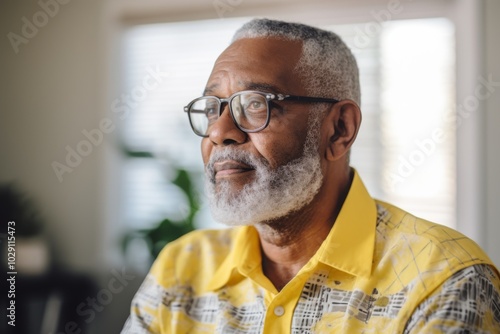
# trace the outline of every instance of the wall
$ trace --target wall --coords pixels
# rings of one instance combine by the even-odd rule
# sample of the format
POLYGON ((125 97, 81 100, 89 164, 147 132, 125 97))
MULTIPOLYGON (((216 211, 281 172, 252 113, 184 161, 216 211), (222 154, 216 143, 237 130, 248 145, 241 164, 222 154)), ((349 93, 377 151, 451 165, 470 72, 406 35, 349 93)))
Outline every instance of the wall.
POLYGON ((487 75, 492 75, 493 81, 498 83, 494 92, 490 98, 485 101, 485 130, 484 135, 485 145, 485 155, 486 203, 486 239, 485 248, 492 259, 499 267, 500 265, 500 158, 500 50, 500 45, 499 41, 500 29, 500 22, 499 18, 500 10, 500 2, 495 0, 489 0, 484 3, 483 14, 484 12, 484 38, 483 42, 484 48, 484 73, 487 75))
MULTIPOLYGON (((106 259, 107 251, 112 240, 106 239, 108 223, 105 217, 107 173, 105 156, 113 144, 114 132, 104 136, 102 144, 92 147, 90 153, 69 173, 63 173, 61 183, 51 166, 54 160, 66 165, 67 145, 74 149, 85 138, 81 131, 96 129, 103 118, 108 116, 105 77, 108 70, 103 44, 105 33, 102 22, 104 2, 99 0, 70 1, 66 4, 51 8, 53 15, 45 25, 39 13, 41 8, 37 1, 1 0, 0 5, 0 64, 1 68, 0 93, 0 182, 15 181, 36 202, 46 222, 46 233, 54 253, 54 259, 61 269, 83 273, 94 278, 100 287, 106 288, 113 276, 111 266, 121 272, 121 266, 111 265, 106 259), (28 44, 19 44, 17 54, 7 36, 10 31, 22 36, 23 16, 33 23, 33 15, 37 15, 41 27, 36 34, 32 31, 24 31, 35 36, 26 40, 28 44)), ((113 295, 114 302, 105 307, 89 325, 93 333, 118 333, 128 313, 131 298, 144 278, 134 273, 134 279, 118 294, 113 295)), ((76 320, 90 320, 88 313, 83 319, 75 310, 71 315, 76 320)), ((56 3, 49 0, 42 3, 56 3)), ((97 298, 98 294, 87 297, 97 298)))
POLYGON ((100 260, 102 219, 102 147, 97 147, 70 173, 63 174, 63 182, 59 182, 51 165, 53 161, 65 162, 67 144, 73 148, 84 138, 81 131, 95 128, 106 112, 99 107, 103 87, 99 80, 104 66, 100 47, 101 31, 100 17, 101 0, 72 1, 60 6, 57 13, 53 7, 55 15, 25 44, 19 44, 17 55, 7 36, 10 31, 22 36, 23 16, 33 23, 33 15, 42 10, 37 2, 6 0, 1 2, 0 17, 0 52, 2 71, 0 95, 0 150, 1 154, 0 181, 16 180, 40 207, 47 224, 47 233, 54 248, 57 261, 67 268, 88 271, 95 271, 100 260))

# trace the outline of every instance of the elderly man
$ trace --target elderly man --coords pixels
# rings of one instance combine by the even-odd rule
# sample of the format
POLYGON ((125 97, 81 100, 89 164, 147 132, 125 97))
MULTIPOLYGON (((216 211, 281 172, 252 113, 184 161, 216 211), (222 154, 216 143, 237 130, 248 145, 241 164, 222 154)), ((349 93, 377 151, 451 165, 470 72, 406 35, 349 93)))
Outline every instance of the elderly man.
POLYGON ((132 303, 131 315, 123 331, 129 333, 411 333, 449 332, 472 333, 500 332, 500 281, 497 269, 474 242, 455 231, 420 219, 389 204, 371 198, 356 171, 349 167, 349 150, 355 139, 361 122, 359 81, 356 62, 347 46, 333 33, 303 25, 262 19, 248 22, 237 32, 231 44, 217 59, 202 97, 195 99, 185 107, 194 132, 202 138, 202 152, 206 173, 206 189, 213 215, 218 221, 234 227, 225 230, 195 231, 166 246, 159 256, 132 303))

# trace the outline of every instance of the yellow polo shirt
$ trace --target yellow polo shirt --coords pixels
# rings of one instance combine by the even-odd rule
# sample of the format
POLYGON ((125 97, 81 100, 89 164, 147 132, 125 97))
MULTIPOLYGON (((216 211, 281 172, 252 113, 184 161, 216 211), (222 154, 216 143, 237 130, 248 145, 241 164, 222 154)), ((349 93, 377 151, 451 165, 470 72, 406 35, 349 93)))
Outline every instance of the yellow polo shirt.
POLYGON ((132 302, 131 314, 122 333, 365 333, 442 332, 448 329, 479 328, 493 333, 500 328, 500 283, 498 272, 483 251, 471 240, 451 229, 417 218, 398 208, 371 198, 358 175, 355 174, 350 190, 331 231, 314 256, 279 293, 262 271, 260 245, 257 230, 250 226, 219 230, 201 230, 193 232, 167 245, 158 257, 146 279, 132 302), (464 302, 456 301, 463 297, 464 291, 469 294, 464 302), (471 294, 470 289, 487 292, 471 294))

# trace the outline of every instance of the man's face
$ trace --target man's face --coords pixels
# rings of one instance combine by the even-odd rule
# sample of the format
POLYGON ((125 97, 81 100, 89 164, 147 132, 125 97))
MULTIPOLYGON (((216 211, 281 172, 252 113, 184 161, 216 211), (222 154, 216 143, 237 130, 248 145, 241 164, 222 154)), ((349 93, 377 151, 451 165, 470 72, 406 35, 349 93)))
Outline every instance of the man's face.
MULTIPOLYGON (((202 153, 207 172, 207 190, 215 218, 225 223, 248 224, 278 218, 298 209, 312 200, 321 185, 321 170, 318 149, 319 126, 312 127, 309 118, 309 106, 286 102, 271 110, 271 119, 268 127, 257 133, 246 134, 238 129, 232 120, 227 105, 218 120, 211 128, 208 138, 202 140, 202 153)), ((235 42, 223 52, 216 62, 206 87, 205 95, 213 95, 224 98, 243 90, 257 90, 266 92, 299 95, 308 95, 294 69, 301 55, 301 42, 293 42, 276 39, 243 39, 235 42)))

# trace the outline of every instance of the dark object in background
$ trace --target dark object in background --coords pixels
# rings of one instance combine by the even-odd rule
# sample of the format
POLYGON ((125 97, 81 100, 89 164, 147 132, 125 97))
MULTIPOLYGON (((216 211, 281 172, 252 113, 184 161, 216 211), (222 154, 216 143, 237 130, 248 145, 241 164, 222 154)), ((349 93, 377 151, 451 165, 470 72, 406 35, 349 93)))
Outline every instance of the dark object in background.
MULTIPOLYGON (((54 271, 49 274, 41 276, 24 276, 20 275, 16 276, 15 317, 15 327, 8 324, 5 316, 0 325, 0 332, 7 334, 41 334, 78 333, 82 334, 89 333, 89 325, 84 317, 78 313, 77 309, 79 305, 90 297, 95 297, 98 289, 93 280, 86 276, 67 272, 60 272, 54 271)), ((7 280, 3 279, 1 285, 1 291, 8 291, 7 280)), ((5 303, 6 299, 2 297, 0 305, 4 311, 7 307, 5 303)))
MULTIPOLYGON (((1 295, 0 302, 2 320, 0 324, 0 334, 29 334, 88 333, 89 325, 77 311, 77 307, 89 297, 96 295, 98 289, 94 281, 86 275, 59 270, 56 265, 47 265, 52 262, 47 259, 45 267, 32 270, 33 265, 39 265, 40 258, 29 252, 23 253, 22 244, 31 239, 45 240, 42 235, 43 229, 43 220, 32 199, 24 193, 13 183, 0 184, 0 267, 2 271, 0 286, 1 295), (7 226, 10 221, 16 222, 13 235, 15 239, 15 266, 13 270, 7 270, 7 226), (15 303, 15 326, 8 325, 10 318, 6 317, 6 312, 12 299, 15 303), (15 289, 14 295, 7 299, 7 294, 10 290, 10 282, 6 280, 12 276, 15 289), (35 258, 23 265, 21 259, 26 260, 26 256, 35 258), (7 273, 12 271, 17 272, 16 276, 7 273)), ((38 250, 35 255, 40 255, 38 250)))
MULTIPOLYGON (((6 226, 7 222, 12 221, 19 222, 16 225, 16 236, 34 236, 40 234, 43 226, 42 219, 37 209, 32 200, 25 194, 19 190, 19 189, 14 182, 0 184, 0 218, 1 226, 6 226)), ((5 227, 0 233, 4 234, 8 231, 5 227)))

